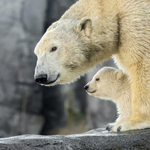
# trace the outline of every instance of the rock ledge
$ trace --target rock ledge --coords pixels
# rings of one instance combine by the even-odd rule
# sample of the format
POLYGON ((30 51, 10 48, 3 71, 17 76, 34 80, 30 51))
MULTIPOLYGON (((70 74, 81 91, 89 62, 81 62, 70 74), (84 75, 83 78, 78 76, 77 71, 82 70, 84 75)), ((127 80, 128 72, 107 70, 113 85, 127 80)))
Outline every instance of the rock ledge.
POLYGON ((97 130, 92 130, 88 132, 82 134, 66 135, 65 136, 61 135, 48 136, 32 135, 25 135, 6 138, 1 138, 0 141, 0 150, 149 150, 150 148, 150 129, 132 131, 128 132, 120 133, 113 133, 105 131, 105 129, 95 129, 97 130))

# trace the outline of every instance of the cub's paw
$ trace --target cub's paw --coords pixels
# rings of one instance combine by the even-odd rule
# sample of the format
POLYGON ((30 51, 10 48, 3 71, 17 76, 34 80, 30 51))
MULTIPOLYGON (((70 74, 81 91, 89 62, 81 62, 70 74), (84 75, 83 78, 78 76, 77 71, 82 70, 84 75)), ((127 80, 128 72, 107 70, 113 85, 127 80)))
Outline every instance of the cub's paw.
POLYGON ((139 121, 128 121, 126 122, 125 122, 119 125, 117 129, 117 132, 122 132, 130 130, 136 130, 141 129, 150 128, 150 121, 146 122, 146 121, 137 122, 139 121))
POLYGON ((111 131, 115 125, 115 123, 111 123, 107 125, 106 128, 107 131, 111 131))

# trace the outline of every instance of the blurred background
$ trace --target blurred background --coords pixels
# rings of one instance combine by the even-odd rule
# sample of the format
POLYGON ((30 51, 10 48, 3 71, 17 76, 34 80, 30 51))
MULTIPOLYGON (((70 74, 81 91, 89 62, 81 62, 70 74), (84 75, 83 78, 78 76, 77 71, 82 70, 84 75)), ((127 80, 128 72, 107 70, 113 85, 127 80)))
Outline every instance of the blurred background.
POLYGON ((0 73, 0 137, 5 137, 23 134, 40 134, 44 135, 61 134, 66 134, 81 133, 91 129, 104 127, 109 123, 115 121, 116 117, 116 110, 115 105, 111 102, 98 99, 88 95, 83 88, 86 83, 90 81, 95 73, 103 66, 115 66, 112 59, 106 62, 89 72, 77 82, 69 85, 64 85, 47 88, 48 87, 42 87, 36 84, 33 77, 34 75, 34 70, 36 63, 36 57, 34 54, 34 47, 46 30, 54 21, 58 20, 61 16, 71 5, 78 0, 0 0, 0 73))

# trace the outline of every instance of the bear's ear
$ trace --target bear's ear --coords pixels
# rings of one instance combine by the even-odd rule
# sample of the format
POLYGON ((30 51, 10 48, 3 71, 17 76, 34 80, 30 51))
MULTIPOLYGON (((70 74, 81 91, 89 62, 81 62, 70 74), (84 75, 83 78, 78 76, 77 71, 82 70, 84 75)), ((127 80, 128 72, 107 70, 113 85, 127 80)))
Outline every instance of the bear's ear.
POLYGON ((117 80, 118 78, 118 80, 122 78, 123 74, 123 71, 121 70, 117 70, 116 72, 115 70, 115 76, 117 80))
POLYGON ((90 18, 86 17, 82 18, 81 20, 76 27, 77 32, 81 33, 88 37, 90 37, 92 29, 92 22, 90 18))
POLYGON ((58 21, 57 21, 53 23, 47 28, 46 32, 47 31, 48 31, 52 29, 57 27, 58 21))

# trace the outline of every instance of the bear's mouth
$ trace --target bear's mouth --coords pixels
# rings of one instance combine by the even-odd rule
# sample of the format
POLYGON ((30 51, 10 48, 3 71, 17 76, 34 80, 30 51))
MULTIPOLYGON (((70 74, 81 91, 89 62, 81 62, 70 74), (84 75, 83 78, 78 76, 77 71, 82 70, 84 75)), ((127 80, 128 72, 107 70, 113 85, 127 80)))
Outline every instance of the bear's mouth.
POLYGON ((56 82, 60 76, 60 74, 58 74, 55 80, 51 81, 49 81, 43 85, 48 85, 52 84, 56 82))

